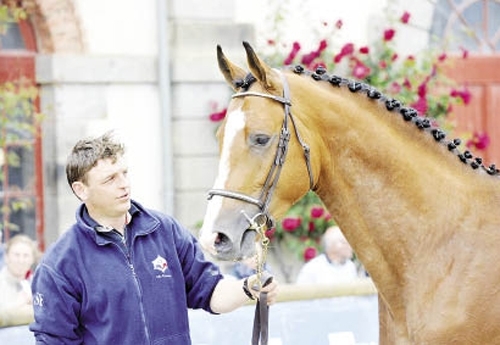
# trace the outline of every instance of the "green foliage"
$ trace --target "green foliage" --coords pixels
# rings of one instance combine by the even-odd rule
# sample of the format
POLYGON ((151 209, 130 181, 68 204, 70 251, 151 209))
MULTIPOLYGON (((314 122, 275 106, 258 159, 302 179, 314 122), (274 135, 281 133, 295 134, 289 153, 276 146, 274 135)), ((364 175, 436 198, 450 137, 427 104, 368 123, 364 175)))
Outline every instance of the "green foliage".
POLYGON ((0 4, 0 36, 5 34, 9 24, 17 22, 17 21, 26 19, 27 17, 26 11, 20 7, 0 4))
MULTIPOLYGON (((34 138, 39 124, 43 117, 36 109, 35 105, 38 97, 38 90, 33 81, 25 78, 21 78, 17 80, 8 81, 0 84, 0 190, 2 197, 2 206, 0 210, 0 232, 7 228, 11 231, 19 230, 18 226, 8 221, 9 214, 34 207, 33 202, 29 197, 23 197, 21 191, 22 187, 14 185, 8 179, 9 174, 15 169, 21 167, 22 159, 18 153, 33 150, 34 138), (7 196, 10 192, 18 194, 15 198, 7 196)), ((26 18, 26 13, 22 8, 0 5, 0 35, 4 35, 9 24, 26 18)))
POLYGON ((316 255, 321 249, 321 239, 326 229, 336 224, 335 223, 319 198, 314 192, 310 191, 289 210, 286 215, 277 225, 275 229, 271 229, 267 234, 272 243, 280 242, 285 245, 288 249, 295 253, 298 258, 302 260, 307 261, 316 255))

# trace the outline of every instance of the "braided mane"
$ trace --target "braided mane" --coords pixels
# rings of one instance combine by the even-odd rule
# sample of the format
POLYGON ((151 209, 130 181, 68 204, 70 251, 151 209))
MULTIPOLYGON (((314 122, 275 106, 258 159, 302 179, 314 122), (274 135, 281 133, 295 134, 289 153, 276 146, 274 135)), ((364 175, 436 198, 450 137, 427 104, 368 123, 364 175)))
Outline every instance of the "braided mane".
POLYGON ((461 143, 461 139, 457 138, 450 140, 446 140, 446 133, 432 122, 430 119, 419 113, 416 109, 406 106, 400 101, 396 99, 388 97, 370 85, 357 81, 327 73, 326 69, 322 66, 317 67, 314 72, 305 70, 303 66, 298 65, 292 68, 293 72, 297 74, 304 74, 317 81, 325 81, 336 87, 347 87, 352 93, 365 93, 368 98, 382 102, 388 111, 397 112, 402 116, 405 121, 412 123, 419 129, 429 133, 436 141, 446 145, 449 151, 457 156, 461 162, 468 165, 473 169, 481 169, 485 171, 490 175, 500 175, 500 171, 494 163, 487 167, 483 165, 483 159, 480 157, 476 157, 468 150, 462 152, 457 148, 461 143))
POLYGON ((494 163, 487 167, 483 165, 483 159, 480 157, 476 157, 468 150, 461 152, 458 148, 462 140, 458 138, 450 140, 445 140, 446 134, 443 130, 433 124, 433 121, 421 114, 414 108, 404 106, 402 102, 396 99, 388 97, 383 94, 378 90, 368 84, 342 77, 332 74, 328 74, 324 66, 318 66, 314 72, 306 70, 300 65, 291 68, 294 73, 308 76, 317 81, 325 81, 336 87, 347 87, 352 93, 365 93, 368 98, 382 102, 388 111, 397 112, 402 116, 405 121, 412 123, 419 129, 429 133, 436 141, 446 145, 449 151, 457 156, 461 162, 468 165, 473 169, 480 169, 485 171, 490 175, 500 176, 500 171, 494 163))

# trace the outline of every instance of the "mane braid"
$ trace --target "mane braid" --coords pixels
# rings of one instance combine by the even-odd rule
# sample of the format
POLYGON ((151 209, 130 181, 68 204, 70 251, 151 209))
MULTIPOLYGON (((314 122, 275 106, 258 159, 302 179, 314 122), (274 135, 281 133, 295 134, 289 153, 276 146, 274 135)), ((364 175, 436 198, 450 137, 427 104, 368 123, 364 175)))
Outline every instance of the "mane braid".
POLYGON ((352 93, 365 93, 368 98, 382 102, 388 111, 393 112, 398 112, 406 122, 413 123, 417 128, 430 134, 436 141, 446 146, 449 151, 457 156, 461 162, 468 165, 475 170, 480 168, 490 175, 495 176, 500 175, 500 170, 496 168, 495 164, 492 164, 488 167, 484 167, 482 157, 474 157, 469 150, 462 152, 457 148, 461 143, 461 139, 445 140, 447 134, 436 125, 434 121, 424 115, 419 113, 416 109, 410 107, 406 107, 401 101, 388 97, 372 86, 365 83, 346 78, 336 75, 327 73, 325 67, 321 66, 317 67, 315 71, 306 70, 301 64, 290 68, 295 74, 308 76, 317 81, 324 81, 329 83, 335 87, 347 87, 352 93))
POLYGON ((252 84, 253 83, 257 80, 251 73, 248 73, 245 77, 244 79, 239 79, 234 81, 234 86, 239 89, 241 88, 244 92, 248 91, 248 90, 252 84))

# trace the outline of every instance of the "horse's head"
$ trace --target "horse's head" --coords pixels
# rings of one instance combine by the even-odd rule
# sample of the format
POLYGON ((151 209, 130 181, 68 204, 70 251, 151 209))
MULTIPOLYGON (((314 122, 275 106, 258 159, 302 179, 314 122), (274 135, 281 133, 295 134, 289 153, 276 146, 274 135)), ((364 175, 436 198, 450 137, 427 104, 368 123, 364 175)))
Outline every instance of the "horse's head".
POLYGON ((309 162, 307 146, 301 140, 290 111, 291 102, 287 82, 282 73, 269 67, 257 56, 250 45, 244 42, 250 73, 232 63, 224 55, 221 48, 217 46, 217 55, 219 67, 226 80, 235 92, 228 107, 226 118, 218 130, 217 137, 219 142, 220 158, 218 174, 213 188, 209 193, 209 202, 200 235, 200 243, 214 256, 223 260, 237 260, 254 255, 256 241, 260 241, 260 235, 254 228, 261 226, 270 226, 271 214, 275 217, 281 217, 291 205, 309 190, 312 184, 312 174, 309 162))

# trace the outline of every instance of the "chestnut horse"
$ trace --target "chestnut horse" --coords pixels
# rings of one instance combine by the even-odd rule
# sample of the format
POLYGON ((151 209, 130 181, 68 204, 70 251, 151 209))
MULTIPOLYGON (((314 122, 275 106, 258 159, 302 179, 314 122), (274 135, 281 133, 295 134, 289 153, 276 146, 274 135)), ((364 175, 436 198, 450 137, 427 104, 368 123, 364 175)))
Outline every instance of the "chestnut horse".
POLYGON ((235 92, 227 110, 227 116, 217 134, 220 145, 220 159, 218 175, 209 197, 207 211, 200 234, 200 242, 218 259, 229 260, 252 256, 258 235, 249 226, 256 218, 262 225, 269 214, 278 219, 310 189, 316 192, 342 230, 376 285, 379 297, 380 344, 500 344, 500 265, 496 264, 500 257, 500 189, 499 170, 493 165, 485 167, 481 159, 458 149, 459 141, 447 139, 443 131, 421 114, 365 84, 328 74, 323 67, 309 72, 298 66, 293 69, 272 69, 258 57, 250 45, 244 42, 250 74, 226 58, 221 49, 217 47, 219 67, 226 80, 235 92))

